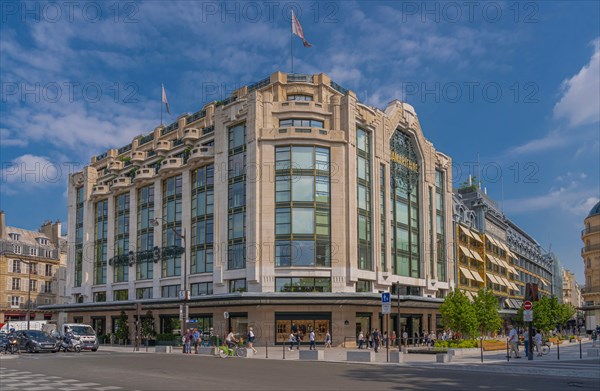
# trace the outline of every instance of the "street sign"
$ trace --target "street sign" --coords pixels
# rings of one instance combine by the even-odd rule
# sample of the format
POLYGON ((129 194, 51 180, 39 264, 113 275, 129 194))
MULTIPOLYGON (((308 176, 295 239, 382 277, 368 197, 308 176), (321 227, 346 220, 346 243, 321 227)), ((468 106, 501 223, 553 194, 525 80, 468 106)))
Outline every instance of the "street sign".
POLYGON ((532 305, 531 301, 525 301, 523 304, 523 309, 526 310, 532 310, 532 305))
POLYGON ((532 322, 533 320, 533 311, 531 310, 524 310, 523 313, 523 320, 526 322, 532 322))
POLYGON ((179 299, 184 300, 186 300, 190 298, 189 290, 179 290, 179 299))
POLYGON ((391 312, 391 296, 389 292, 384 292, 381 297, 382 307, 382 314, 390 314, 391 312))

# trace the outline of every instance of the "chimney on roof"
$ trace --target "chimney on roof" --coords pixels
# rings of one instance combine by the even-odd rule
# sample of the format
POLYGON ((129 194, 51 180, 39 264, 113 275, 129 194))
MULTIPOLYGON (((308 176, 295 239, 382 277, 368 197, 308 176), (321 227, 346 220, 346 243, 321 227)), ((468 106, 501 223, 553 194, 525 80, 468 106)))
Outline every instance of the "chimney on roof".
POLYGON ((0 239, 5 239, 6 234, 5 215, 5 214, 4 210, 0 210, 0 239))

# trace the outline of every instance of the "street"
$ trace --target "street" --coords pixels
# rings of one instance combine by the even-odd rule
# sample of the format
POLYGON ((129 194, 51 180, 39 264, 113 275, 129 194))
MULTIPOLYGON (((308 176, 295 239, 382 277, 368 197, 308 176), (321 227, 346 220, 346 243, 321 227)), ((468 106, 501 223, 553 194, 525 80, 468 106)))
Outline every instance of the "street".
MULTIPOLYGON (((41 354, 23 354, 19 356, 2 357, 0 361, 0 387, 2 391, 85 390, 109 391, 114 390, 283 390, 453 390, 480 389, 509 390, 557 390, 581 389, 598 390, 600 382, 597 378, 551 376, 551 370, 542 374, 514 374, 509 370, 499 371, 493 368, 470 370, 468 366, 448 368, 433 364, 402 365, 398 366, 278 360, 241 359, 235 358, 221 359, 216 357, 176 354, 149 354, 104 352, 100 351, 95 353, 41 354)), ((582 363, 563 363, 575 371, 579 366, 600 369, 595 360, 582 363)))

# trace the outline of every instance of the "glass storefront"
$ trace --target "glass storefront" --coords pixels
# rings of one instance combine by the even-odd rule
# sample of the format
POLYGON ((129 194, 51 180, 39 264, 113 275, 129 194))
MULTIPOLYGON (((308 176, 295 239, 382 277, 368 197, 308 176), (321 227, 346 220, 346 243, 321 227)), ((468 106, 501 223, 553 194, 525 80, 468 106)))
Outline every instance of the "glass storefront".
POLYGON ((315 330, 315 339, 317 344, 323 344, 325 340, 325 336, 328 330, 331 332, 331 313, 275 313, 276 344, 285 344, 289 342, 289 336, 292 330, 292 325, 295 324, 303 343, 308 343, 308 334, 311 330, 315 330))

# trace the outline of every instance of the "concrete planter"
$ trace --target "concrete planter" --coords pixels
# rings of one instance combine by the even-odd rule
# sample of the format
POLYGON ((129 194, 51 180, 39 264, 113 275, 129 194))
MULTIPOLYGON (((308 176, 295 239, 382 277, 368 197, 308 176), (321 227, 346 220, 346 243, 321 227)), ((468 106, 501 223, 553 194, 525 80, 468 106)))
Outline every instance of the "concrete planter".
POLYGON ((587 349, 587 356, 590 357, 599 357, 600 355, 600 349, 587 349))
POLYGON ((481 352, 479 348, 451 348, 449 349, 448 350, 448 354, 453 356, 455 357, 459 357, 477 354, 481 352))
POLYGON ((452 356, 453 355, 440 353, 436 355, 436 362, 439 363, 447 363, 451 362, 452 356))
POLYGON ((172 353, 172 346, 156 346, 155 348, 155 352, 158 353, 172 353))
POLYGON ((372 351, 347 351, 347 361, 356 362, 374 362, 375 360, 375 353, 372 351))
POLYGON ((323 361, 324 359, 324 350, 301 350, 299 353, 299 360, 318 361, 323 361))
POLYGON ((199 347, 198 350, 198 354, 201 355, 215 355, 216 353, 216 347, 199 347))
POLYGON ((391 351, 390 354, 390 362, 395 363, 403 363, 404 357, 404 353, 396 351, 391 351))

